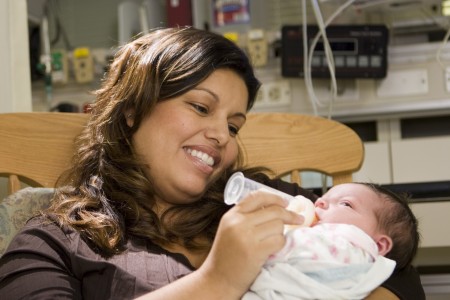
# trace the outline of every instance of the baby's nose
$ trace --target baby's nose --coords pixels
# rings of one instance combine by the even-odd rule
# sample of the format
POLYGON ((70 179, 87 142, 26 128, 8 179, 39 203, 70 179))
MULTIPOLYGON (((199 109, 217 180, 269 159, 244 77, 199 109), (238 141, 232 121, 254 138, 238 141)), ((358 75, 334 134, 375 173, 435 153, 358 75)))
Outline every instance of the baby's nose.
POLYGON ((325 201, 321 198, 317 199, 315 202, 315 206, 316 208, 320 208, 325 209, 327 205, 326 201, 325 201))

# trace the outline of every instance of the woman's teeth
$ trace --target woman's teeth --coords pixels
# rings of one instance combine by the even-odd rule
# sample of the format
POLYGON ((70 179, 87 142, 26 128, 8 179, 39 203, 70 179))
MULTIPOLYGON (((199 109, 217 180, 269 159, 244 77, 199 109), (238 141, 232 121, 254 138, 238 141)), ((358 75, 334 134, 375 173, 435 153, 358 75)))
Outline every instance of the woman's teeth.
POLYGON ((190 155, 199 159, 203 162, 209 166, 213 166, 214 164, 214 160, 212 157, 205 153, 197 150, 187 149, 187 153, 191 154, 190 155))

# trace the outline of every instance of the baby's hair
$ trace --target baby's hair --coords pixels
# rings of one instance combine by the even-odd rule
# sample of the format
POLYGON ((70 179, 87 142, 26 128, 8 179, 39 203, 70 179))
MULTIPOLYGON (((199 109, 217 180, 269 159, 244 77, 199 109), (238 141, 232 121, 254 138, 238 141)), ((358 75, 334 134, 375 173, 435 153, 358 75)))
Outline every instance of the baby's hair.
POLYGON ((376 211, 376 215, 380 229, 386 234, 392 238, 393 242, 393 247, 385 256, 397 262, 396 269, 402 269, 410 264, 417 252, 420 239, 420 235, 418 231, 418 222, 408 203, 410 196, 406 194, 395 193, 377 184, 369 183, 359 183, 368 187, 385 200, 383 208, 376 211))

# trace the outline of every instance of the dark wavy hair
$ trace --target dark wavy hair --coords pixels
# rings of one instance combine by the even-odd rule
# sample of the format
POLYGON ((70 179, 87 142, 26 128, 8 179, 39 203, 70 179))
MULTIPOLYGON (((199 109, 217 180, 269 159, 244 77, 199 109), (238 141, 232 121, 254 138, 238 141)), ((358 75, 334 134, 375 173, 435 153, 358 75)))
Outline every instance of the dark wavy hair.
POLYGON ((260 83, 256 78, 248 58, 237 45, 220 35, 210 32, 187 27, 159 29, 144 35, 118 49, 100 88, 95 92, 96 100, 92 107, 91 116, 86 128, 76 142, 76 152, 72 166, 58 181, 58 189, 52 205, 45 214, 55 220, 61 225, 74 227, 102 255, 107 257, 123 251, 126 240, 132 236, 150 240, 159 244, 178 242, 190 249, 202 249, 211 245, 221 217, 229 208, 223 201, 223 188, 232 171, 241 165, 242 155, 238 155, 237 163, 209 188, 200 200, 191 204, 174 206, 159 217, 152 210, 154 190, 152 179, 146 177, 143 164, 134 155, 130 140, 146 116, 151 113, 157 103, 184 93, 195 87, 217 69, 230 69, 242 78, 248 90, 247 112, 253 105, 260 83), (126 124, 125 113, 128 109, 134 111, 134 124, 131 128, 126 124), (198 237, 209 242, 198 244, 198 237))
POLYGON ((358 182, 368 187, 378 195, 383 201, 382 208, 375 212, 379 229, 386 233, 393 241, 393 248, 384 256, 396 261, 396 270, 400 270, 411 264, 417 252, 420 240, 420 235, 418 229, 418 221, 414 214, 409 206, 409 195, 405 193, 396 193, 377 184, 369 183, 364 183, 358 182))

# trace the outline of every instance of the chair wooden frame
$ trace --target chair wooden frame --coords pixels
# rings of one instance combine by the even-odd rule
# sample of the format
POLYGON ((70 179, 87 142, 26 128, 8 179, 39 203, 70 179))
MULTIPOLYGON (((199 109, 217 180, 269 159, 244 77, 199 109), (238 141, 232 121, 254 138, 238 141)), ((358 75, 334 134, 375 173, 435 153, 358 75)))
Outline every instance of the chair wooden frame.
POLYGON ((73 152, 74 138, 79 134, 89 118, 87 114, 72 113, 31 112, 33 113, 10 113, 0 114, 0 176, 8 176, 8 194, 12 194, 22 187, 21 182, 31 186, 54 187, 58 177, 69 165, 73 152))
POLYGON ((255 166, 261 165, 271 168, 278 176, 289 175, 292 182, 301 183, 299 171, 313 171, 322 173, 332 177, 334 185, 352 181, 352 174, 361 168, 364 157, 364 145, 358 135, 350 128, 339 122, 321 117, 309 115, 286 113, 252 113, 247 115, 247 122, 239 133, 245 158, 248 165, 255 166))
MULTIPOLYGON (((247 122, 239 134, 246 163, 251 166, 261 165, 269 167, 278 175, 291 174, 291 180, 300 184, 299 170, 308 170, 320 172, 332 176, 334 184, 352 181, 352 173, 358 170, 361 166, 364 154, 363 143, 354 131, 341 123, 320 117, 308 115, 285 113, 252 113, 247 116, 247 122)), ((0 173, 9 177, 9 195, 21 188, 21 181, 31 186, 54 187, 58 176, 69 166, 71 157, 73 153, 73 143, 76 136, 81 132, 89 117, 87 114, 73 113, 34 112, 30 113, 12 113, 0 114, 0 173)))

